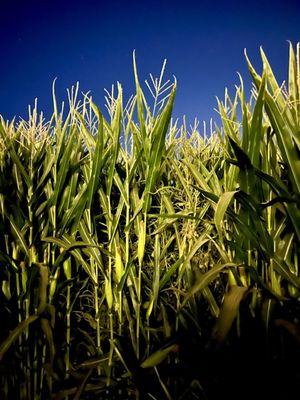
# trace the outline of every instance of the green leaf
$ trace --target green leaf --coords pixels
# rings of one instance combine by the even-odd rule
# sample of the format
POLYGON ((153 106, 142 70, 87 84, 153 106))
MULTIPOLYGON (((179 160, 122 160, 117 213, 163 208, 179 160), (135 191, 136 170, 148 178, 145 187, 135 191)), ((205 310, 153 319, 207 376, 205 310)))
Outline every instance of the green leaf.
POLYGON ((104 159, 103 158, 104 141, 103 134, 104 136, 103 127, 103 119, 102 114, 98 110, 98 128, 96 144, 93 156, 92 157, 92 165, 90 178, 87 189, 87 208, 90 209, 93 201, 93 198, 99 184, 99 178, 104 159))
POLYGON ((182 303, 181 307, 184 307, 187 302, 196 294, 208 286, 212 281, 216 279, 223 270, 229 267, 232 267, 237 265, 233 263, 228 263, 226 264, 218 264, 214 266, 208 271, 201 276, 191 288, 186 295, 182 303))
POLYGON ((29 253, 29 249, 26 242, 24 237, 21 231, 17 226, 11 215, 9 218, 9 220, 11 225, 12 231, 13 234, 18 241, 20 245, 23 249, 26 255, 30 254, 29 253))
POLYGON ((145 360, 141 363, 141 368, 150 368, 154 367, 164 361, 170 353, 175 351, 178 347, 178 345, 177 344, 173 344, 163 349, 161 349, 152 354, 145 360))
POLYGON ((221 308, 220 313, 215 326, 213 335, 215 340, 219 343, 223 343, 226 338, 237 315, 241 301, 249 289, 245 287, 235 286, 231 286, 229 290, 225 295, 223 303, 221 308))
POLYGON ((3 358, 3 357, 15 340, 27 329, 29 325, 38 319, 40 317, 37 315, 32 315, 27 318, 18 324, 18 325, 15 329, 11 331, 8 337, 1 343, 0 348, 0 362, 3 358))
POLYGON ((222 238, 223 236, 223 229, 222 231, 223 222, 225 214, 237 191, 233 191, 229 192, 226 192, 221 195, 216 206, 214 218, 214 220, 218 233, 222 238))
POLYGON ((151 150, 146 180, 144 201, 143 208, 143 212, 147 212, 150 202, 150 195, 154 188, 156 181, 158 177, 165 148, 165 138, 169 125, 171 117, 176 90, 176 84, 174 87, 169 97, 167 104, 164 109, 162 113, 158 118, 153 128, 152 136, 154 137, 153 142, 151 146, 151 150))
POLYGON ((265 88, 266 80, 265 75, 263 75, 259 90, 258 95, 252 117, 250 130, 249 134, 249 138, 248 153, 251 163, 255 167, 259 167, 259 163, 260 149, 262 141, 263 123, 263 112, 264 100, 265 88))

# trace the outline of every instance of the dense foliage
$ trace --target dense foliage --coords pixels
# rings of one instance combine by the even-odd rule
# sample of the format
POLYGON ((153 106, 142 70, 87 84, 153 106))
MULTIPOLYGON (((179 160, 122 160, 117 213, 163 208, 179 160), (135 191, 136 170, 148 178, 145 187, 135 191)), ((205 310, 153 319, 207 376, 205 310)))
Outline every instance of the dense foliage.
POLYGON ((54 114, 47 123, 34 107, 27 121, 0 122, 0 313, 0 365, 1 399, 127 399, 215 399, 221 393, 244 399, 258 393, 286 399, 298 384, 300 368, 293 363, 299 353, 300 333, 299 324, 300 156, 300 58, 298 43, 296 53, 290 45, 288 84, 279 85, 262 50, 263 71, 260 75, 246 59, 254 82, 250 102, 246 100, 242 79, 233 99, 226 92, 224 102, 218 102, 223 128, 214 127, 209 134, 201 135, 196 125, 190 129, 173 121, 171 117, 177 83, 163 82, 163 74, 147 83, 153 97, 151 106, 140 86, 135 63, 136 93, 124 107, 121 86, 107 95, 108 119, 104 117, 88 94, 78 101, 78 86, 69 91, 69 107, 67 115, 58 109, 53 89, 54 114))

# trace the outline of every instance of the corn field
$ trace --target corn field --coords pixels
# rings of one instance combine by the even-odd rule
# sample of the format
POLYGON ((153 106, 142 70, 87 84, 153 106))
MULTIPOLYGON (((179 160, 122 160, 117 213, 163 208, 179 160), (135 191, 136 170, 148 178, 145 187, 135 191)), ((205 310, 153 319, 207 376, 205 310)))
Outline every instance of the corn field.
POLYGON ((300 44, 289 48, 288 79, 282 84, 277 82, 265 53, 261 49, 262 72, 258 73, 245 55, 254 86, 249 96, 245 93, 242 77, 232 98, 226 90, 224 100, 217 102, 222 126, 212 125, 202 133, 197 123, 189 128, 171 118, 177 83, 164 80, 164 64, 159 78, 151 76, 144 90, 141 86, 134 58, 135 95, 124 104, 121 84, 106 94, 107 118, 103 115, 89 94, 79 95, 78 84, 68 91, 68 106, 57 105, 53 84, 53 115, 48 122, 34 105, 27 120, 0 121, 0 313, 0 399, 216 399, 227 394, 234 398, 292 398, 292 393, 300 388, 300 296, 299 249, 300 229, 300 44))

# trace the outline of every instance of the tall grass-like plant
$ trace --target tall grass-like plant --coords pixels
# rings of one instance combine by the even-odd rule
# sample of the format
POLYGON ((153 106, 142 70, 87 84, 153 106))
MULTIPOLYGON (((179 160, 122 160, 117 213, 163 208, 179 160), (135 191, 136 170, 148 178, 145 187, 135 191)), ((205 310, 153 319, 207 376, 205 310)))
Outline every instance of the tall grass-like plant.
POLYGON ((299 207, 300 57, 298 43, 296 51, 290 46, 288 83, 279 86, 262 49, 263 70, 260 75, 246 57, 254 85, 250 100, 246 100, 242 78, 232 99, 226 91, 224 101, 217 101, 223 127, 216 127, 207 135, 201 135, 197 122, 190 129, 171 120, 177 82, 164 81, 165 62, 158 78, 152 77, 145 83, 150 92, 150 100, 142 88, 134 59, 135 94, 125 105, 121 85, 106 94, 108 117, 104 116, 88 94, 79 99, 78 84, 68 92, 69 105, 67 113, 58 107, 53 86, 54 113, 48 123, 34 106, 29 112, 28 121, 0 121, 0 279, 1 283, 0 308, 3 321, 0 331, 0 353, 1 399, 153 398, 182 399, 192 396, 199 398, 214 398, 213 382, 222 388, 229 377, 216 367, 227 348, 243 341, 250 325, 262 321, 262 333, 256 345, 268 343, 266 358, 284 357, 300 337, 297 319, 300 281, 299 262, 300 211, 299 207))

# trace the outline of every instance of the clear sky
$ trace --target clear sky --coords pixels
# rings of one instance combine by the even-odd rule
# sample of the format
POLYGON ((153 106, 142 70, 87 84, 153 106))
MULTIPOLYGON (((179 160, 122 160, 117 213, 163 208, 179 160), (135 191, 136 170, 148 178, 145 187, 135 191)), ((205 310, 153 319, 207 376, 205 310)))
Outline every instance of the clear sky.
POLYGON ((97 103, 103 108, 104 89, 119 81, 124 85, 125 96, 133 91, 132 52, 135 48, 141 80, 146 79, 149 73, 157 74, 164 58, 168 60, 167 71, 170 77, 176 75, 178 82, 178 90, 174 114, 178 116, 186 115, 189 122, 195 117, 207 120, 215 115, 216 100, 215 95, 222 98, 226 85, 231 92, 238 82, 237 71, 248 77, 243 51, 244 47, 255 64, 259 69, 259 45, 263 46, 280 81, 286 77, 288 54, 287 39, 295 43, 300 40, 300 0, 209 1, 175 0, 148 1, 92 0, 73 1, 67 0, 38 1, 28 0, 2 0, 0 13, 0 112, 6 119, 16 115, 26 116, 27 107, 38 96, 40 107, 49 115, 51 108, 51 86, 53 79, 58 76, 57 91, 59 98, 63 98, 66 89, 79 80, 82 91, 90 90, 97 103))

